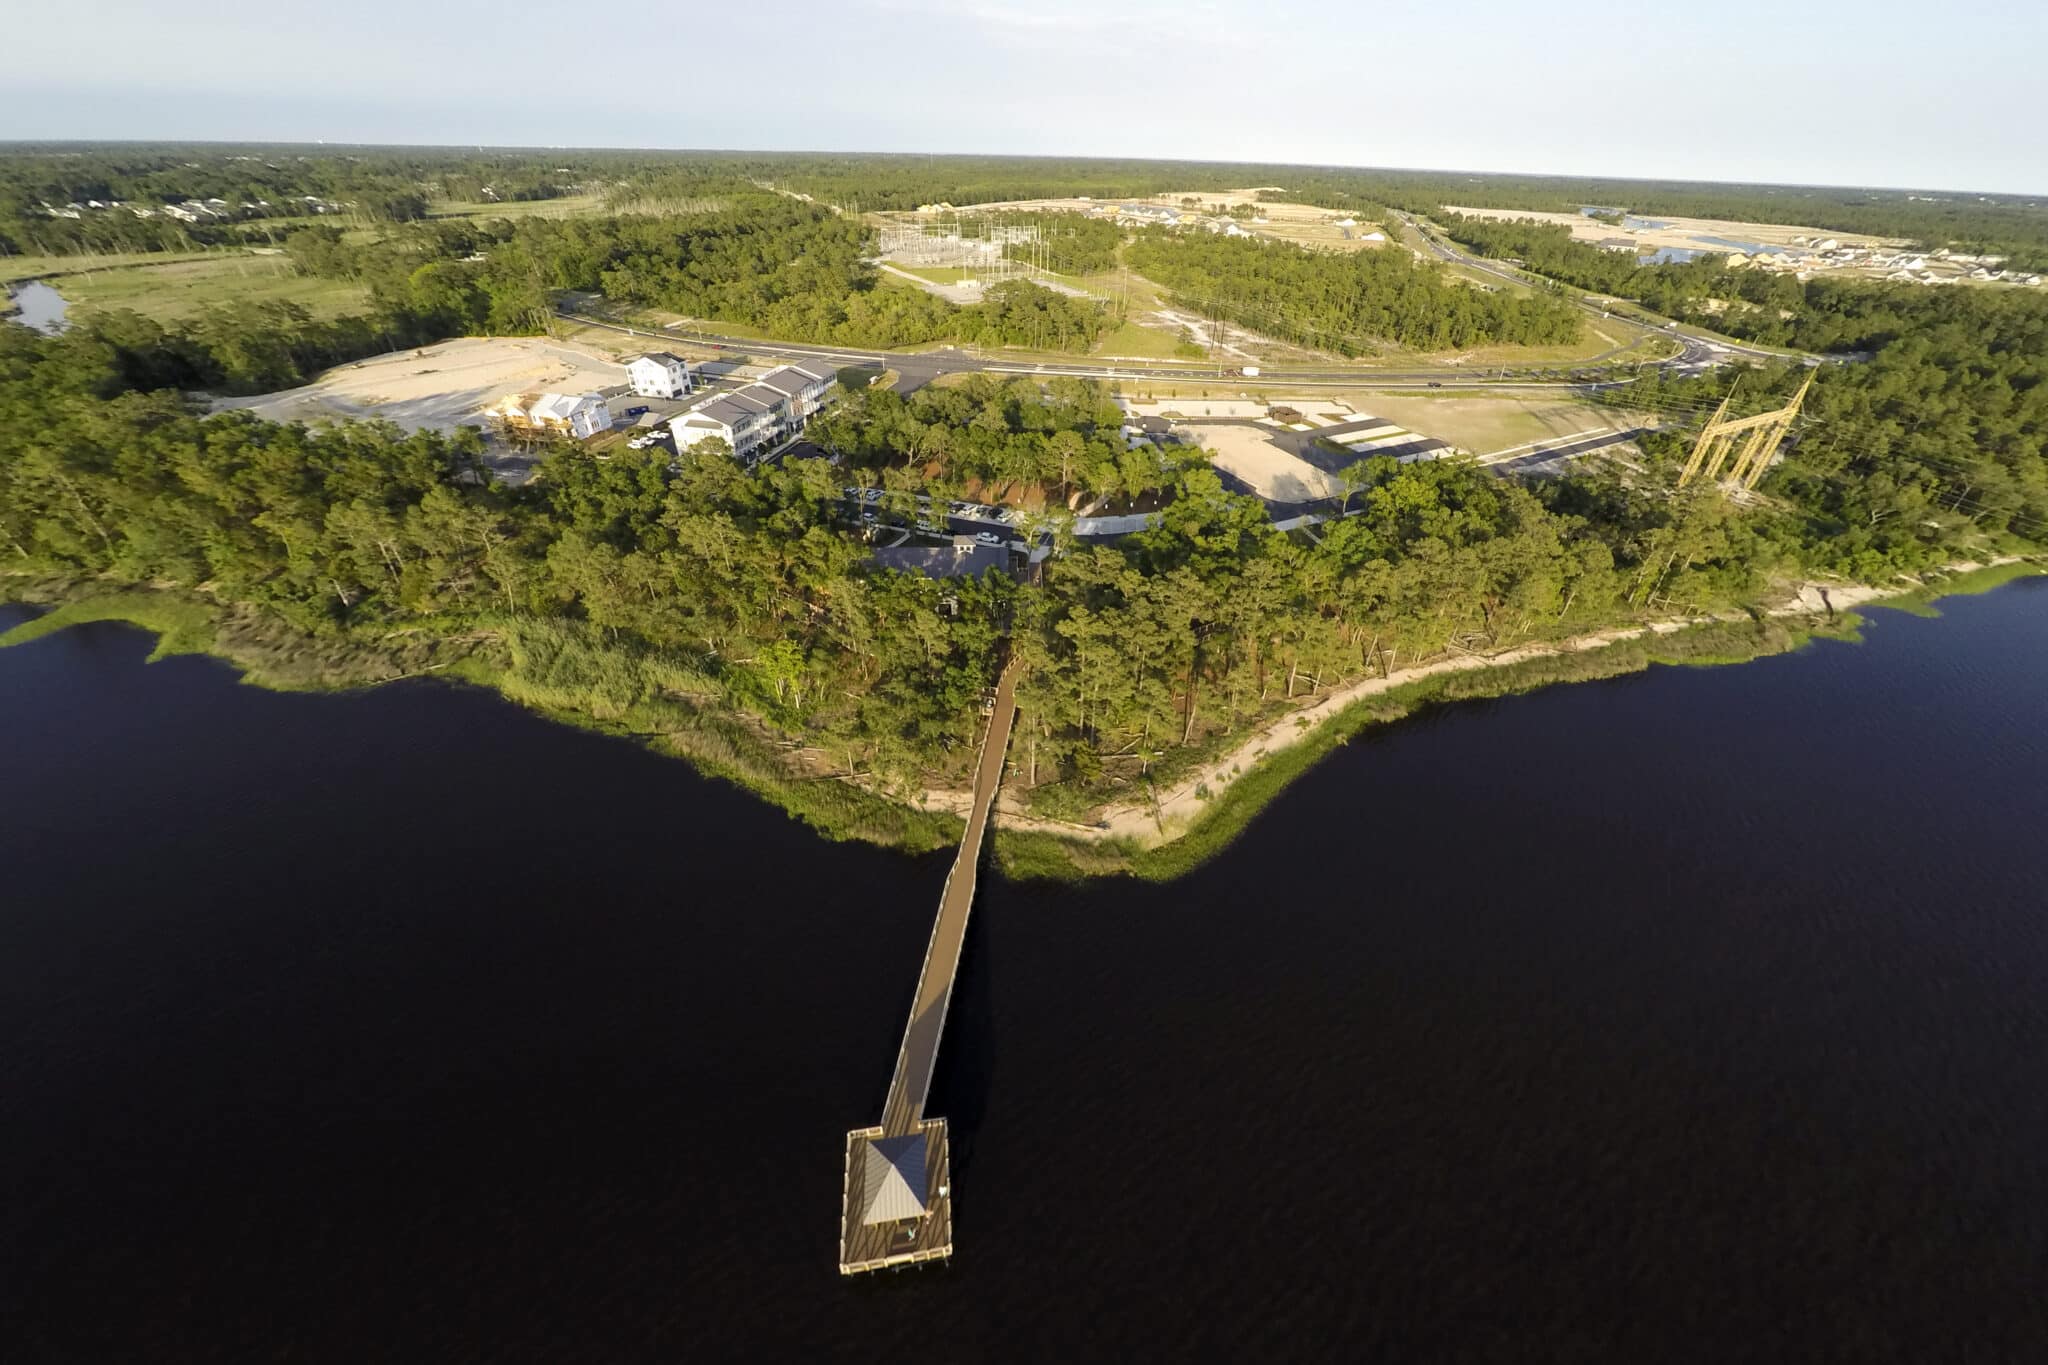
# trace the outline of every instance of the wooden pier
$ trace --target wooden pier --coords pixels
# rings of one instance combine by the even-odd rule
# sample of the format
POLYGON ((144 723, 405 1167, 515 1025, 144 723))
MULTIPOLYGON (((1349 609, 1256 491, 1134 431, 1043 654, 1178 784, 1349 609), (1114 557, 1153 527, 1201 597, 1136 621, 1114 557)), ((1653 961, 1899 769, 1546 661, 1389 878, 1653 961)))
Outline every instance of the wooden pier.
POLYGON ((926 1119, 923 1112, 936 1062, 975 890, 985 829, 1001 779, 1014 713, 1018 666, 1013 661, 1001 674, 980 753, 971 803, 960 847, 946 881, 879 1125, 849 1132, 845 1144, 839 1270, 851 1274, 949 1257, 953 1248, 950 1150, 945 1119, 926 1119))

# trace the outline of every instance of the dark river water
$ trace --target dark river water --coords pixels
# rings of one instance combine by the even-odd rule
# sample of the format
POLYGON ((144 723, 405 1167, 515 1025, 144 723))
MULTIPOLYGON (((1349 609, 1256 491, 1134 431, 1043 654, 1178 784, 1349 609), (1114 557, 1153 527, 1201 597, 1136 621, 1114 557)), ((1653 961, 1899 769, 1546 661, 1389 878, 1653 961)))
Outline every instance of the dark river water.
POLYGON ((1353 743, 1294 786, 1223 857, 1176 885, 985 885, 931 1110, 954 1121, 958 1252, 951 1266, 845 1283, 834 1267, 843 1131, 876 1118, 947 861, 823 843, 770 808, 627 744, 554 726, 484 695, 423 683, 343 696, 270 695, 199 658, 144 664, 147 638, 122 626, 75 628, 0 657, 0 1359, 25 1362, 1296 1361, 2043 1361, 2048 1344, 2048 579, 1945 604, 1939 621, 1877 612, 1866 640, 1722 670, 1676 670, 1439 710, 1353 743))

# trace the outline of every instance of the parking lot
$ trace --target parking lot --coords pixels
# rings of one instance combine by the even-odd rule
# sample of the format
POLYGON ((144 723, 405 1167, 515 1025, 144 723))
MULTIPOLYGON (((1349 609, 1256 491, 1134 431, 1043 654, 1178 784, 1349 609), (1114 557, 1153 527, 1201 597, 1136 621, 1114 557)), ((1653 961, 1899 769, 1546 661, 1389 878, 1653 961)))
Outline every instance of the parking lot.
POLYGON ((890 496, 884 489, 849 486, 842 489, 849 515, 864 527, 878 530, 892 527, 932 537, 972 535, 979 544, 1023 550, 1028 547, 1015 528, 1011 510, 957 500, 946 504, 944 514, 934 516, 932 499, 918 494, 915 514, 886 506, 890 496))

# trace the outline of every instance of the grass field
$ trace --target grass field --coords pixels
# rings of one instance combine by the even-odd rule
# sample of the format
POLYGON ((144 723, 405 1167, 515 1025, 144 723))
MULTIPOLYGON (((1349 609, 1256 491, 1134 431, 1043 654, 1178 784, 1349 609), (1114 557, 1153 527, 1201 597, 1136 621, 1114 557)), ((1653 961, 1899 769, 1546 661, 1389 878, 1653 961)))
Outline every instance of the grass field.
POLYGON ((1567 398, 1554 398, 1505 393, 1408 393, 1362 391, 1342 395, 1354 408, 1480 455, 1526 444, 1602 429, 1622 429, 1642 424, 1631 414, 1567 398))
POLYGON ((1587 318, 1578 341, 1556 346, 1507 345, 1479 347, 1457 352, 1430 352, 1412 351, 1390 346, 1371 360, 1376 365, 1401 369, 1440 365, 1458 369, 1483 371, 1496 367, 1516 368, 1583 364, 1604 356, 1607 363, 1648 362, 1666 359, 1678 353, 1680 346, 1668 337, 1654 334, 1634 324, 1612 319, 1587 318))
POLYGON ((1094 355, 1151 359, 1200 359, 1200 356, 1186 357, 1178 354, 1179 334, 1159 328, 1148 327, 1135 322, 1126 322, 1112 331, 1105 334, 1094 350, 1094 355))
POLYGON ((910 265, 892 261, 888 263, 892 269, 932 283, 944 285, 956 285, 966 279, 979 277, 976 272, 957 267, 922 265, 910 265))
POLYGON ((563 218, 601 213, 605 210, 602 195, 585 194, 542 200, 495 203, 485 202, 445 201, 434 205, 429 211, 429 218, 563 218))
POLYGON ((171 322, 194 318, 212 304, 282 301, 298 304, 317 317, 334 317, 367 308, 368 291, 351 283, 299 275, 289 261, 281 256, 219 255, 63 276, 50 281, 74 308, 130 309, 160 321, 171 322))
POLYGON ((0 283, 55 275, 118 269, 136 266, 202 260, 221 254, 212 252, 140 253, 0 256, 0 283))

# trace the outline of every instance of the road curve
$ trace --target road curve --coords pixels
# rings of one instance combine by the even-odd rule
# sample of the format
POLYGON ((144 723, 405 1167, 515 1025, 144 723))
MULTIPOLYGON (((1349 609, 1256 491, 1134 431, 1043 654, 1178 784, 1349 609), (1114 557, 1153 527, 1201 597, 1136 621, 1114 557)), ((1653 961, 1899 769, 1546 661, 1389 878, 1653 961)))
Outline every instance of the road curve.
MULTIPOLYGON (((1725 353, 1759 361, 1802 360, 1800 355, 1748 345, 1732 339, 1717 337, 1711 341, 1681 331, 1653 328, 1684 347, 1680 355, 1664 362, 1653 362, 1659 366, 1681 367, 1717 364, 1725 353)), ((1411 215, 1397 213, 1397 217, 1413 229, 1434 254, 1444 261, 1524 287, 1546 287, 1559 283, 1541 275, 1517 270, 1468 253, 1428 230, 1411 215)), ((1577 293, 1566 297, 1586 312, 1605 317, 1615 311, 1577 293)), ((1647 326, 1626 314, 1615 314, 1623 320, 1647 326)))

